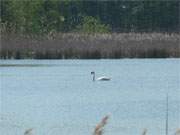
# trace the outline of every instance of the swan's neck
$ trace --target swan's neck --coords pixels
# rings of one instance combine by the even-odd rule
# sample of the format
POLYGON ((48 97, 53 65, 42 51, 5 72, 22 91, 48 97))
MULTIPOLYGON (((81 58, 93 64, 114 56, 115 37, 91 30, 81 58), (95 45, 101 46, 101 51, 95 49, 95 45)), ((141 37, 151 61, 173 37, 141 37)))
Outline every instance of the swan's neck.
POLYGON ((95 72, 93 75, 93 81, 95 81, 95 72))

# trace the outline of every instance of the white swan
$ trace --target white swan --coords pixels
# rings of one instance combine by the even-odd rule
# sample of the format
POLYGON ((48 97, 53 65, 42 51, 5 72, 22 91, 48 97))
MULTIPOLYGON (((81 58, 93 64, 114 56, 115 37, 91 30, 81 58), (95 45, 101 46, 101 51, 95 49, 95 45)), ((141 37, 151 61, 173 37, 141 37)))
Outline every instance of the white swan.
POLYGON ((95 76, 95 72, 94 71, 90 73, 93 75, 93 81, 97 80, 100 81, 107 81, 111 80, 111 78, 104 76, 102 76, 96 79, 95 76))

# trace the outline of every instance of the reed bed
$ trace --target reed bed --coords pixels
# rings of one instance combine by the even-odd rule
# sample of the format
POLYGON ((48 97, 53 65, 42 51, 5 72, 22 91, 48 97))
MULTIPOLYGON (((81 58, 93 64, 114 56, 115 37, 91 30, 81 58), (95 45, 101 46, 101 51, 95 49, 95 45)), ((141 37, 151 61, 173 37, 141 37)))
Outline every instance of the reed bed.
POLYGON ((42 36, 10 34, 5 33, 1 35, 1 44, 0 55, 1 59, 62 59, 90 59, 123 58, 161 58, 180 57, 180 33, 173 33, 169 34, 165 33, 123 33, 101 34, 94 34, 88 35, 90 34, 70 33, 50 33, 52 34, 42 36))

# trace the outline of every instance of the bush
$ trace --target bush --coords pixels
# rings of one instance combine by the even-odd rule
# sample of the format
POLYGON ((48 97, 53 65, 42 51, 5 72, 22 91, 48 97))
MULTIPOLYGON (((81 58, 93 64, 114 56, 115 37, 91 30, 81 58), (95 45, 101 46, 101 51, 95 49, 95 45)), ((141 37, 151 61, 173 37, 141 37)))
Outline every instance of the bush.
POLYGON ((95 18, 91 16, 87 16, 83 17, 82 25, 81 23, 78 27, 77 25, 77 30, 81 32, 90 34, 95 33, 109 33, 110 31, 110 27, 107 25, 101 23, 100 20, 95 18))

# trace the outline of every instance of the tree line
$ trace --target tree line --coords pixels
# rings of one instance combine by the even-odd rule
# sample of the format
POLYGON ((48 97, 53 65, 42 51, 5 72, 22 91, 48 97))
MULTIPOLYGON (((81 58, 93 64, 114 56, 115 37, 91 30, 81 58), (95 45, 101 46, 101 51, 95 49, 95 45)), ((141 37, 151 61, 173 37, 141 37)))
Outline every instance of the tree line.
POLYGON ((76 0, 1 0, 1 6, 0 10, 1 14, 0 19, 1 32, 13 33, 38 34, 43 34, 75 32, 96 33, 105 33, 136 32, 179 32, 179 13, 180 3, 178 0, 168 1, 157 0, 155 1, 129 1, 121 0, 123 1, 116 0, 110 1, 92 0, 94 1, 76 0))

